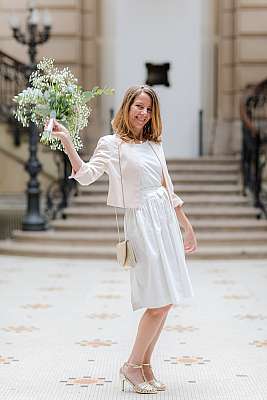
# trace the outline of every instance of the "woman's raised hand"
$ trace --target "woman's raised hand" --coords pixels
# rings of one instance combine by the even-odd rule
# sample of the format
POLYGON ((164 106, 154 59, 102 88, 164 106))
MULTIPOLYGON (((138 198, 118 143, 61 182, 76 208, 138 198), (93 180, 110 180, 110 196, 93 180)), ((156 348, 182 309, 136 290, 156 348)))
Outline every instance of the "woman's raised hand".
MULTIPOLYGON (((51 135, 56 137, 62 141, 66 140, 66 139, 70 138, 70 135, 67 129, 55 119, 53 119, 53 129, 51 135)), ((47 129, 48 125, 48 121, 45 125, 45 129, 47 129)))

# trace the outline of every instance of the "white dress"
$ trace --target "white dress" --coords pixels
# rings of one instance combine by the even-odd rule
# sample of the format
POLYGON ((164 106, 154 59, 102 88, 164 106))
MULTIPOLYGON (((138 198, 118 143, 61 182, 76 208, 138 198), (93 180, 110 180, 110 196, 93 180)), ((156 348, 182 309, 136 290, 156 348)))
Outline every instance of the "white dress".
POLYGON ((183 299, 194 297, 194 294, 185 259, 183 241, 177 217, 169 198, 167 190, 162 185, 162 166, 150 145, 148 141, 139 144, 126 144, 134 147, 134 151, 138 152, 135 157, 141 164, 142 169, 141 182, 141 206, 137 208, 125 208, 124 227, 126 237, 130 240, 136 255, 137 263, 135 267, 130 270, 131 292, 131 300, 133 311, 144 307, 149 308, 161 307, 168 304, 180 304, 183 299))

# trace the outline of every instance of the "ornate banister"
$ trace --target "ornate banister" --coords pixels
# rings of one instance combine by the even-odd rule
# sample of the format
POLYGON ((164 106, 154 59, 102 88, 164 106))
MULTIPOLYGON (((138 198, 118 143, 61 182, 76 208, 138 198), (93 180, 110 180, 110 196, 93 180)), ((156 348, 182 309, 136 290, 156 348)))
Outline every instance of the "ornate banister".
POLYGON ((0 111, 3 118, 7 117, 6 111, 10 111, 13 107, 13 102, 12 100, 14 96, 26 87, 27 83, 28 70, 27 65, 20 62, 12 57, 1 51, 0 52, 0 80, 1 78, 0 87, 0 111))
POLYGON ((267 193, 263 186, 263 177, 267 162, 267 102, 266 89, 267 81, 263 88, 259 87, 260 89, 254 95, 250 97, 250 105, 251 119, 257 131, 255 135, 247 128, 243 126, 243 134, 242 157, 243 192, 244 194, 250 193, 252 197, 254 206, 261 209, 267 219, 267 206, 266 201, 267 193))
POLYGON ((10 124, 11 128, 14 138, 14 143, 17 147, 20 143, 20 134, 23 130, 22 126, 18 124, 13 115, 14 106, 13 97, 22 90, 26 88, 29 72, 27 65, 17 60, 13 57, 7 54, 0 50, 0 119, 2 122, 6 122, 10 124))

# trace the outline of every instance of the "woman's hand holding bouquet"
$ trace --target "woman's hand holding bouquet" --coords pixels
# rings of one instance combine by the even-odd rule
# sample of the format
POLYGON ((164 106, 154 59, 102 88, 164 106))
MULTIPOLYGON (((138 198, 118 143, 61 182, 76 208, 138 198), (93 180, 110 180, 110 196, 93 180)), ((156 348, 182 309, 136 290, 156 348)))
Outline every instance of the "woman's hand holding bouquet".
POLYGON ((59 139, 63 145, 67 142, 65 141, 71 140, 71 137, 69 131, 61 124, 56 120, 56 119, 52 118, 45 124, 45 131, 47 131, 51 132, 51 137, 54 137, 59 139))
POLYGON ((63 150, 67 155, 69 159, 72 166, 72 170, 74 171, 78 171, 82 164, 82 160, 74 146, 71 136, 69 132, 63 125, 59 123, 56 119, 52 118, 45 124, 45 130, 46 132, 49 128, 51 131, 51 139, 57 139, 61 144, 63 150))

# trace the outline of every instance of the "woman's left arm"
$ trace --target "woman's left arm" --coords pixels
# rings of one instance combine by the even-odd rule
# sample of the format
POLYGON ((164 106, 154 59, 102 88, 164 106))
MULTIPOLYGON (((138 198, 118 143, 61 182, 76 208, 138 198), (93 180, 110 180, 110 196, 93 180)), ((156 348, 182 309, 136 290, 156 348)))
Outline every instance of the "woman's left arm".
POLYGON ((184 248, 186 253, 191 253, 197 250, 197 243, 196 236, 194 232, 193 228, 189 220, 185 214, 183 210, 183 207, 179 206, 178 205, 175 209, 176 215, 180 225, 181 225, 184 230, 184 248))
MULTIPOLYGON (((184 230, 184 247, 186 253, 190 253, 194 252, 197 248, 197 242, 195 234, 192 226, 189 220, 185 214, 183 210, 183 206, 184 202, 175 192, 174 194, 174 189, 171 177, 170 178, 163 147, 161 143, 162 155, 166 165, 167 177, 171 192, 173 206, 175 210, 177 218, 180 224, 184 230)), ((166 183, 164 179, 165 185, 166 187, 166 183)))

